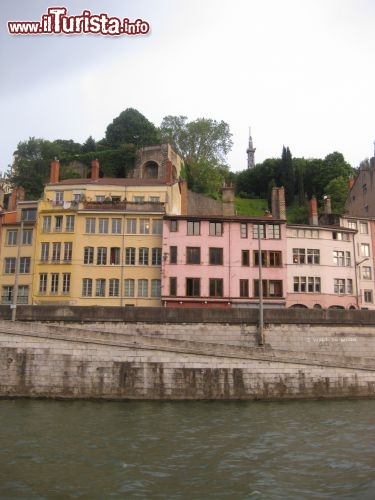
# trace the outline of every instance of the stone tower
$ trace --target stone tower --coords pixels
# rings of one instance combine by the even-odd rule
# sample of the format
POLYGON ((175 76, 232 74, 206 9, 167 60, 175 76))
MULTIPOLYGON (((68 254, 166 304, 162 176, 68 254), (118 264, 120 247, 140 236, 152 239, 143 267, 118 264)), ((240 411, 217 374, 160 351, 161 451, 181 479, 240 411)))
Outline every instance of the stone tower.
POLYGON ((256 148, 253 147, 253 143, 251 133, 251 128, 249 128, 249 142, 247 152, 247 166, 249 170, 255 166, 255 154, 256 148))
POLYGON ((179 155, 175 152, 169 144, 163 144, 161 145, 144 147, 138 150, 135 166, 132 177, 140 179, 154 179, 163 182, 171 183, 176 182, 180 178, 182 166, 182 160, 179 155))

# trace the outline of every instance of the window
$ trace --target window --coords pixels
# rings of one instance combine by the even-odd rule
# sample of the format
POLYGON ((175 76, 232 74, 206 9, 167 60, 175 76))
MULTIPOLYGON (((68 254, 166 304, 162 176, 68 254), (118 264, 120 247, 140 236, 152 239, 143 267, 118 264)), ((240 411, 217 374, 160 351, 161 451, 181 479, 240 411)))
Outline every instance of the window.
POLYGON ((348 221, 348 228, 353 229, 357 230, 355 229, 357 229, 357 225, 356 221, 348 221))
POLYGON ((119 279, 110 279, 109 282, 109 296, 111 297, 115 297, 119 296, 119 279))
POLYGON ((210 222, 209 225, 209 235, 212 236, 221 236, 223 233, 223 226, 222 222, 210 222))
POLYGON ((310 293, 319 293, 321 288, 321 281, 320 277, 304 277, 306 276, 296 277, 296 275, 293 279, 293 288, 294 292, 298 292, 303 293, 307 292, 310 293))
POLYGON ((160 203, 160 197, 158 196, 150 196, 149 202, 150 201, 152 203, 160 203))
POLYGON ((82 296, 85 297, 91 297, 92 295, 92 290, 93 280, 90 278, 84 278, 82 281, 82 296))
POLYGON ((242 250, 241 253, 241 265, 244 266, 248 266, 250 265, 249 250, 242 250))
POLYGON ((155 279, 151 280, 151 296, 154 297, 160 297, 161 295, 161 280, 159 279, 155 279))
POLYGON ((239 280, 240 290, 240 297, 248 297, 249 295, 249 280, 247 279, 241 279, 239 280))
POLYGON ((162 249, 160 248, 153 248, 152 251, 152 265, 156 266, 160 266, 161 264, 162 249))
POLYGON ((333 261, 334 265, 339 266, 344 266, 345 264, 344 255, 345 257, 344 251, 333 251, 333 261))
POLYGON ((26 209, 22 209, 21 216, 21 220, 24 221, 36 221, 37 213, 37 209, 35 208, 28 208, 26 209))
POLYGON ((162 220, 160 219, 153 219, 152 222, 152 234, 157 235, 163 234, 162 233, 162 220))
POLYGON ((133 199, 134 203, 144 203, 144 196, 134 196, 133 199))
POLYGON ((150 234, 150 219, 140 219, 140 234, 150 234))
POLYGON ((360 220, 359 226, 361 235, 362 234, 368 234, 368 226, 367 222, 361 221, 360 220))
POLYGON ((71 242, 65 242, 64 245, 64 259, 63 257, 64 262, 71 262, 72 260, 72 247, 73 243, 71 242))
POLYGON ((270 239, 280 239, 280 225, 278 224, 268 224, 267 227, 267 237, 270 239))
POLYGON ((84 264, 93 264, 94 260, 94 247, 85 247, 84 250, 84 264))
MULTIPOLYGON (((282 263, 282 255, 281 251, 262 251, 262 266, 265 267, 281 267, 282 263)), ((254 251, 254 266, 259 266, 259 251, 254 251)))
POLYGON ((125 279, 124 282, 124 293, 125 297, 134 297, 134 293, 135 285, 134 279, 125 279))
POLYGON ((2 289, 2 304, 11 304, 13 300, 13 286, 8 286, 3 286, 2 289))
POLYGON ((106 280, 104 279, 96 279, 95 290, 95 296, 105 297, 105 284, 106 280))
POLYGON ((373 279, 372 278, 371 266, 362 266, 361 270, 362 272, 362 279, 369 280, 373 279))
POLYGON ((137 222, 135 218, 131 218, 126 220, 126 230, 127 234, 136 234, 136 229, 137 225, 136 222, 137 222))
POLYGON ((138 258, 138 264, 141 265, 148 265, 149 263, 149 249, 147 248, 141 247, 140 249, 139 247, 138 258))
POLYGON ((49 258, 49 245, 51 245, 47 242, 42 242, 41 245, 41 261, 44 262, 48 262, 49 258))
POLYGON ((63 205, 64 197, 64 192, 62 191, 56 191, 55 196, 55 201, 56 205, 63 205))
POLYGON ((147 297, 148 295, 148 280, 146 279, 139 279, 138 282, 138 297, 147 297))
POLYGON ((32 244, 32 240, 33 230, 31 229, 24 229, 22 232, 22 245, 30 245, 32 244))
POLYGON ((223 279, 212 278, 210 279, 209 280, 209 293, 210 297, 222 297, 223 295, 223 279))
POLYGON ((343 294, 347 293, 348 294, 352 294, 353 292, 353 284, 352 279, 347 279, 347 280, 340 278, 338 279, 334 279, 334 293, 337 294, 343 294))
POLYGON ((310 264, 320 264, 320 250, 318 249, 307 249, 307 263, 310 264))
POLYGON ((120 218, 113 218, 112 221, 112 230, 111 228, 112 234, 121 234, 122 228, 122 222, 120 218))
POLYGON ((86 218, 85 223, 85 232, 89 234, 93 234, 95 233, 96 219, 94 218, 86 218))
POLYGON ((373 294, 372 290, 364 290, 364 302, 367 303, 372 303, 373 301, 373 294))
POLYGON ((39 276, 39 292, 40 294, 44 294, 47 293, 47 280, 48 278, 47 273, 40 273, 39 276))
POLYGON ((118 247, 111 247, 110 250, 110 264, 113 265, 119 265, 120 263, 120 248, 118 247))
POLYGON ((200 247, 187 247, 186 250, 186 263, 189 264, 200 264, 200 247))
POLYGON ((51 276, 51 290, 50 288, 51 293, 58 293, 59 281, 59 274, 57 273, 52 273, 51 276))
POLYGON ((81 193, 73 193, 73 203, 76 204, 80 202, 83 196, 81 193))
POLYGON ((209 264, 214 265, 223 265, 223 248, 216 248, 212 247, 210 248, 209 249, 209 264))
POLYGON ((61 243, 59 242, 53 242, 52 247, 52 261, 54 262, 58 262, 60 261, 61 251, 61 243))
POLYGON ((265 225, 263 224, 254 224, 253 227, 253 238, 256 239, 260 239, 258 238, 264 239, 265 237, 265 225))
POLYGON ((20 304, 28 304, 29 288, 29 286, 27 285, 19 285, 18 288, 17 299, 17 303, 20 304))
POLYGON ((22 274, 29 274, 30 272, 30 268, 31 258, 29 257, 21 257, 20 259, 19 272, 22 274))
POLYGON ((62 292, 63 294, 67 294, 70 293, 71 281, 71 273, 63 273, 63 279, 62 292))
POLYGON ((345 265, 349 267, 351 266, 351 255, 349 251, 346 251, 345 254, 345 265))
POLYGON ((18 245, 17 244, 17 230, 8 230, 6 239, 7 245, 12 246, 18 245))
POLYGON ((109 219, 107 218, 99 218, 99 233, 102 234, 106 234, 108 233, 109 219))
POLYGON ((135 248, 131 247, 127 247, 125 251, 125 264, 128 265, 135 265, 135 248))
POLYGON ((177 232, 178 230, 178 221, 177 219, 173 219, 171 220, 170 221, 170 232, 177 232))
POLYGON ((74 230, 75 220, 75 216, 73 215, 67 215, 66 218, 66 232, 73 232, 74 230))
POLYGON ((104 202, 105 198, 105 196, 103 195, 96 195, 95 197, 95 201, 100 203, 104 202))
POLYGON ((370 257, 370 248, 369 244, 362 243, 360 248, 361 250, 361 256, 366 257, 370 257))
POLYGON ((241 223, 240 226, 240 232, 241 238, 247 238, 248 236, 248 228, 246 223, 241 223))
POLYGON ((332 235, 333 239, 338 240, 345 241, 349 241, 350 239, 350 235, 349 233, 339 232, 333 232, 332 235))
POLYGON ((170 264, 177 264, 177 246, 170 246, 170 264))
POLYGON ((43 232, 50 232, 51 230, 51 216, 43 216, 43 224, 42 228, 43 232))
POLYGON ((107 248, 105 247, 98 247, 97 250, 97 265, 106 265, 107 263, 107 248))
POLYGON ((7 274, 14 274, 15 272, 16 262, 16 258, 12 258, 5 258, 4 269, 4 273, 7 274))
MULTIPOLYGON (((263 297, 270 298, 278 297, 282 297, 283 293, 282 280, 262 280, 262 285, 263 297)), ((254 297, 259 297, 259 280, 254 280, 254 297)))
POLYGON ((303 248, 293 248, 293 263, 296 264, 305 264, 305 249, 303 248))
POLYGON ((199 297, 200 295, 200 278, 186 278, 186 296, 195 297, 199 297))
POLYGON ((200 222, 198 221, 188 221, 187 224, 187 234, 190 235, 200 235, 200 222))
POLYGON ((177 277, 170 277, 169 280, 169 295, 172 296, 177 296, 177 277))
POLYGON ((56 232, 60 232, 62 231, 63 221, 63 216, 55 216, 55 226, 54 231, 56 232))

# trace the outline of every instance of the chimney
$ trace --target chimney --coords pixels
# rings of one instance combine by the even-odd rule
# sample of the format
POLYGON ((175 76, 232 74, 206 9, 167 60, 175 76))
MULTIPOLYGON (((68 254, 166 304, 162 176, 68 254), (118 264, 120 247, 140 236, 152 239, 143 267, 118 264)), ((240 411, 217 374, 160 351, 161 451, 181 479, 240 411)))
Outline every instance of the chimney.
POLYGON ((331 199, 330 196, 324 196, 324 212, 327 216, 328 215, 332 213, 331 203, 331 199))
POLYGON ((352 177, 350 177, 348 181, 348 189, 351 190, 355 182, 355 179, 352 177))
POLYGON ((17 209, 17 205, 19 201, 23 201, 25 196, 25 192, 23 188, 20 186, 16 186, 12 191, 9 200, 8 205, 8 209, 9 211, 13 211, 17 209))
POLYGON ((188 193, 187 186, 187 182, 183 180, 179 180, 179 184, 181 199, 181 215, 187 215, 188 213, 187 195, 188 193))
POLYGON ((0 209, 3 209, 4 207, 4 199, 5 193, 3 188, 0 188, 0 209))
POLYGON ((318 224, 318 212, 317 201, 315 197, 314 196, 310 199, 309 204, 309 221, 310 225, 317 226, 318 224))
POLYGON ((286 219, 285 191, 283 187, 273 187, 272 189, 271 204, 271 208, 272 216, 277 219, 286 219))
POLYGON ((93 181, 97 181, 99 178, 99 162, 97 159, 93 159, 91 163, 91 178, 93 181))
POLYGON ((235 215, 234 194, 234 189, 233 185, 229 185, 231 186, 224 186, 222 189, 222 206, 223 216, 230 216, 235 215))
POLYGON ((55 159, 51 161, 50 166, 50 183, 58 183, 59 181, 59 161, 56 157, 55 159))

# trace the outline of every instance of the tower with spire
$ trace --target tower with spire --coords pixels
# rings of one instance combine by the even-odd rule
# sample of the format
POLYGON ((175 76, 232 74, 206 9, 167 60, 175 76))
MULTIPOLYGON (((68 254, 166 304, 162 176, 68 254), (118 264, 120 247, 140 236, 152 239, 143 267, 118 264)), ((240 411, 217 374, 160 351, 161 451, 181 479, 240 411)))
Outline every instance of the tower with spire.
POLYGON ((249 170, 255 166, 255 154, 256 148, 253 147, 253 143, 251 133, 251 129, 249 126, 249 140, 247 152, 247 166, 249 170))

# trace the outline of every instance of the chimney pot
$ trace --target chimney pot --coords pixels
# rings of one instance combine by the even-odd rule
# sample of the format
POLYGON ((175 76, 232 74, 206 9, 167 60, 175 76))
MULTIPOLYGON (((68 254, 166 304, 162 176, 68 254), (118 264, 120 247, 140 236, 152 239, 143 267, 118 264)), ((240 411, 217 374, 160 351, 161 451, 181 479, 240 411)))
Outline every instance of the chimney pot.
POLYGON ((100 168, 98 159, 94 159, 91 163, 91 178, 93 181, 97 181, 99 178, 99 170, 100 168))
POLYGON ((58 183, 59 181, 59 160, 55 158, 55 159, 51 161, 50 166, 50 183, 58 183))

